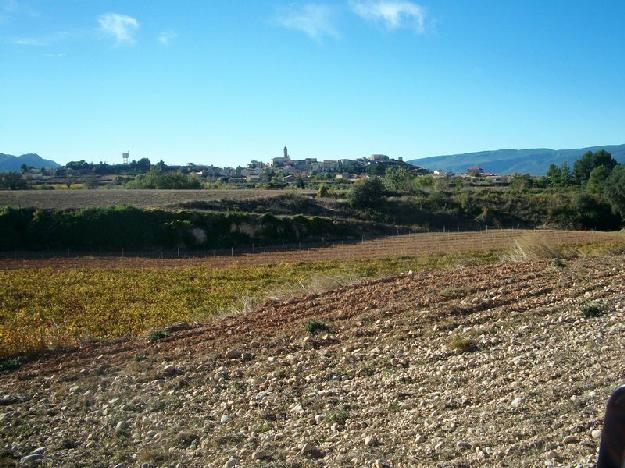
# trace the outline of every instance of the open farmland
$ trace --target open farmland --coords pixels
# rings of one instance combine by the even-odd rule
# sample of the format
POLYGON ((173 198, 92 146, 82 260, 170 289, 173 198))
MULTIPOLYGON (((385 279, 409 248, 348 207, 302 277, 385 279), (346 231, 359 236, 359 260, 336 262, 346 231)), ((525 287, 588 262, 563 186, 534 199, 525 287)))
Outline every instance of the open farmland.
POLYGON ((202 324, 178 324, 158 340, 132 339, 88 345, 70 353, 58 353, 24 365, 18 371, 0 377, 4 403, 0 431, 4 461, 10 464, 41 446, 40 457, 45 465, 134 466, 224 466, 227 461, 242 466, 555 466, 591 466, 595 456, 604 405, 611 389, 622 382, 625 305, 625 257, 616 254, 602 257, 458 267, 403 274, 285 300, 269 300, 255 310, 202 324), (304 321, 312 319, 327 330, 314 334, 307 332, 304 321), (595 318, 581 314, 587 304, 595 304, 600 313, 595 318))
POLYGON ((127 205, 145 208, 172 208, 184 203, 223 200, 247 200, 257 198, 275 197, 285 194, 282 190, 244 189, 220 190, 216 189, 206 190, 163 190, 151 189, 147 190, 135 189, 102 189, 100 190, 38 190, 0 191, 0 207, 5 206, 20 208, 33 207, 43 209, 72 209, 127 205))
POLYGON ((270 295, 307 291, 312 285, 343 283, 407 271, 466 262, 483 263, 496 261, 506 251, 522 258, 544 255, 544 249, 567 245, 580 250, 586 244, 599 242, 608 245, 623 240, 622 233, 566 232, 490 231, 479 233, 431 233, 372 240, 357 244, 313 249, 187 259, 105 258, 67 258, 0 261, 0 355, 54 348, 91 339, 134 335, 181 320, 205 320, 217 314, 238 310, 270 295), (531 245, 523 253, 513 251, 529 240, 531 245))

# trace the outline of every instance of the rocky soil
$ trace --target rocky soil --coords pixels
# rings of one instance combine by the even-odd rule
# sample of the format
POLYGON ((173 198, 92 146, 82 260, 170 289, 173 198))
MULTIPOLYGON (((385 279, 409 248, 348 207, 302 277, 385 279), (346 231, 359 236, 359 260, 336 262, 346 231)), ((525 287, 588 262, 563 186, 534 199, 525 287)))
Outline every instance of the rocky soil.
POLYGON ((175 324, 166 337, 150 343, 140 339, 93 344, 74 351, 48 355, 0 377, 0 455, 4 464, 56 466, 302 466, 389 467, 412 466, 591 466, 595 457, 605 402, 611 390, 625 380, 622 350, 625 344, 625 256, 559 262, 544 261, 411 273, 284 301, 271 300, 255 311, 202 324, 175 324), (586 318, 581 311, 589 303, 597 304, 604 315, 586 318))

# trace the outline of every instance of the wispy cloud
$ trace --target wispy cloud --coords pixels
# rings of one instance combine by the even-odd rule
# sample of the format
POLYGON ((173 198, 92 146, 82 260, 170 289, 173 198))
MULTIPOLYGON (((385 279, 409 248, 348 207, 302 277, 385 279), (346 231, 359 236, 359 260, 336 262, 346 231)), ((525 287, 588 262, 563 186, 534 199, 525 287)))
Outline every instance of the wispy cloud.
POLYGON ((25 37, 23 38, 18 38, 12 39, 8 42, 15 45, 26 46, 43 47, 49 45, 49 41, 48 38, 25 37))
POLYGON ((314 40, 320 41, 325 37, 329 37, 338 38, 339 34, 334 23, 336 14, 335 8, 331 5, 311 3, 296 7, 296 6, 283 8, 279 10, 276 18, 276 23, 284 28, 304 33, 314 40))
POLYGON ((34 47, 44 47, 49 46, 62 41, 74 35, 74 33, 67 31, 61 31, 39 36, 23 37, 19 37, 8 40, 8 43, 15 45, 21 46, 34 47))
POLYGON ((177 33, 173 31, 162 31, 158 36, 158 40, 161 44, 166 45, 167 45, 172 41, 178 37, 177 33))
POLYGON ((46 57, 55 58, 59 58, 64 57, 68 54, 65 53, 47 53, 43 55, 46 57))
POLYGON ((375 0, 361 1, 351 0, 350 5, 352 11, 363 19, 379 23, 392 30, 403 28, 412 29, 421 34, 425 32, 426 12, 424 8, 420 5, 409 1, 395 0, 375 0))
POLYGON ((39 11, 34 9, 23 2, 19 2, 16 0, 0 0, 0 23, 8 22, 14 16, 20 15, 24 15, 32 17, 36 17, 40 15, 39 11))
POLYGON ((133 44, 135 41, 134 35, 139 28, 139 22, 134 18, 130 16, 113 13, 107 13, 98 17, 99 30, 106 35, 114 39, 117 45, 129 44, 133 44))

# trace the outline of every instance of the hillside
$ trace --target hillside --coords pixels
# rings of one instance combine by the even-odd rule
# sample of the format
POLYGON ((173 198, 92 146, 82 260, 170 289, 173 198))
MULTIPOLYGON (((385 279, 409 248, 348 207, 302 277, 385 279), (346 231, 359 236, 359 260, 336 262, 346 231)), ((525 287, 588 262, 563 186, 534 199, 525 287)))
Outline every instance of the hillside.
POLYGON ((151 343, 139 339, 93 344, 72 352, 53 354, 0 377, 3 396, 0 435, 5 464, 26 456, 50 466, 115 466, 236 466, 526 466, 591 465, 595 455, 604 406, 611 389, 622 383, 625 304, 625 257, 616 254, 605 258, 586 258, 555 263, 540 261, 408 273, 287 300, 269 300, 254 311, 217 319, 205 324, 180 323, 167 329, 171 334, 151 343), (606 315, 584 319, 579 308, 590 301, 600 304, 606 315), (308 319, 322 320, 330 329, 311 336, 302 324, 308 319))
POLYGON ((38 168, 56 168, 61 166, 54 161, 44 159, 35 153, 30 153, 17 156, 1 153, 0 154, 0 172, 19 172, 24 164, 29 167, 38 168))
POLYGON ((430 157, 411 160, 408 163, 431 170, 440 170, 461 173, 465 172, 467 167, 474 166, 482 167, 486 171, 499 174, 528 173, 534 175, 544 175, 551 163, 558 165, 565 161, 572 167, 575 161, 586 151, 596 151, 603 148, 609 152, 619 163, 625 163, 625 144, 614 146, 600 146, 577 149, 506 149, 430 157))

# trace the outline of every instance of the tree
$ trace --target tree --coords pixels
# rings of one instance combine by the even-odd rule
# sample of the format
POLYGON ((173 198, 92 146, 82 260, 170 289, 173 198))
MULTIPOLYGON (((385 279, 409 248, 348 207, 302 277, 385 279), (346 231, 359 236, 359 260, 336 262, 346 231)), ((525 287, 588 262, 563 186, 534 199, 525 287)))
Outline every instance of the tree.
POLYGON ((601 165, 594 168, 591 172, 588 180, 586 184, 586 191, 592 194, 598 195, 602 194, 605 182, 608 178, 610 174, 610 170, 605 166, 601 165))
POLYGON ((546 174, 547 183, 551 186, 555 186, 559 185, 560 177, 560 169, 556 165, 552 163, 549 167, 546 174))
POLYGON ((160 172, 156 166, 150 170, 147 174, 140 174, 132 181, 127 184, 128 189, 129 188, 162 189, 197 189, 201 188, 201 183, 197 178, 186 175, 180 172, 160 172))
POLYGON ((21 174, 10 172, 5 173, 0 173, 0 189, 7 190, 19 190, 27 188, 27 184, 21 174))
POLYGON ((136 163, 136 167, 139 172, 145 173, 149 171, 150 169, 150 160, 147 158, 140 158, 136 163))
POLYGON ((321 184, 319 187, 317 194, 317 195, 319 198, 323 198, 328 196, 329 192, 328 186, 325 184, 321 184))
POLYGON ((617 164, 616 160, 613 159, 610 153, 602 149, 594 153, 590 151, 583 154, 580 159, 577 160, 574 165, 573 174, 576 182, 581 185, 585 184, 588 180, 593 169, 599 166, 605 166, 610 173, 617 164))
POLYGON ((558 185, 563 187, 569 185, 571 180, 571 174, 567 161, 563 161, 560 165, 559 171, 558 184, 558 185))
POLYGON ((384 201, 385 189, 384 185, 381 179, 377 177, 372 177, 359 182, 353 187, 349 195, 349 200, 351 205, 357 208, 376 208, 384 201))
POLYGON ((605 182, 605 184, 603 192, 606 199, 610 204, 612 208, 616 213, 620 214, 623 219, 625 219, 625 165, 619 165, 613 169, 610 175, 605 182))
POLYGON ((395 166, 387 169, 385 174, 384 181, 389 190, 400 192, 408 192, 411 188, 413 177, 409 170, 405 167, 401 166, 395 166))

